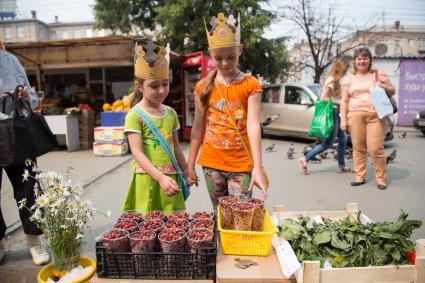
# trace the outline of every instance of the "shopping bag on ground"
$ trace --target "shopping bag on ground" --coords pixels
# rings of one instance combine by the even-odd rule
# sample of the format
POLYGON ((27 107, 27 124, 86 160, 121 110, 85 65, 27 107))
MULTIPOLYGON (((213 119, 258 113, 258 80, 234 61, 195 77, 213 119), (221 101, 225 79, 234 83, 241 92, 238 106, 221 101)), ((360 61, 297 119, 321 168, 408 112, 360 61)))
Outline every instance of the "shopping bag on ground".
POLYGON ((333 126, 333 102, 331 98, 328 102, 317 101, 315 107, 315 112, 309 131, 309 135, 312 137, 324 138, 328 138, 332 132, 333 126))
POLYGON ((388 96, 383 88, 377 86, 370 89, 371 98, 376 111, 377 115, 379 119, 383 119, 385 117, 394 113, 394 108, 388 96))

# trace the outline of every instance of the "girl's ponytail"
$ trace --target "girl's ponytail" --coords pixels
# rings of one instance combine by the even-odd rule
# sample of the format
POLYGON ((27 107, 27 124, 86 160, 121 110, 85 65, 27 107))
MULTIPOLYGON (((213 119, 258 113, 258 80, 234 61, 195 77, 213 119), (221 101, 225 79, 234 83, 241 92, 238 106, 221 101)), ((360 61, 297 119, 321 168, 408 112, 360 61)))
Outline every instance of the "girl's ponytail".
POLYGON ((201 102, 205 109, 208 106, 209 100, 211 96, 212 91, 215 79, 217 74, 217 70, 215 70, 212 72, 206 77, 204 87, 200 97, 201 102))
POLYGON ((130 107, 133 107, 142 100, 143 96, 143 93, 137 85, 137 83, 141 86, 143 85, 144 79, 141 79, 137 77, 135 77, 135 81, 138 83, 135 82, 134 93, 134 94, 130 102, 130 107))

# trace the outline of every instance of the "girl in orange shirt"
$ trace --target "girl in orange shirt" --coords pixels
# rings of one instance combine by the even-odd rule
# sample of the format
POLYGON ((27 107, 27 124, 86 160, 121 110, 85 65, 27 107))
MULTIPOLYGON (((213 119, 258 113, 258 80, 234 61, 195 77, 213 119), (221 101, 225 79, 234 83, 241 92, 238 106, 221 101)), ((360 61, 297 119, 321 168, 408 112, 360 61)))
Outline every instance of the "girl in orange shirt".
POLYGON ((219 13, 217 18, 213 17, 211 30, 206 30, 208 39, 210 55, 217 69, 198 83, 195 89, 195 117, 192 129, 187 172, 188 185, 197 184, 198 180, 195 170, 195 162, 202 143, 202 150, 198 162, 202 167, 210 197, 215 209, 219 197, 227 195, 252 195, 252 189, 255 183, 267 195, 267 187, 262 168, 260 114, 262 89, 258 80, 252 76, 244 73, 237 68, 242 49, 240 42, 240 17, 235 26, 236 19, 231 15, 227 18, 223 13, 219 13))

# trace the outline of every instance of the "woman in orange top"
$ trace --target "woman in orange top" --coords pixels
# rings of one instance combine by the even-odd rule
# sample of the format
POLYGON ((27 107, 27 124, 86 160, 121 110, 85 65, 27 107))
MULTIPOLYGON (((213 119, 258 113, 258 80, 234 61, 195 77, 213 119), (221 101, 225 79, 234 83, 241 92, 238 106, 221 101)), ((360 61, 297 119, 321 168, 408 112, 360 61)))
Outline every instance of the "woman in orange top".
POLYGON ((260 114, 262 89, 258 80, 252 76, 245 74, 237 68, 242 49, 239 41, 240 35, 240 27, 239 18, 237 28, 234 24, 235 20, 231 14, 228 19, 221 12, 217 17, 211 31, 207 31, 210 54, 217 69, 198 83, 195 89, 195 116, 192 130, 188 161, 187 176, 189 185, 197 184, 198 179, 195 172, 195 162, 202 143, 202 150, 198 162, 203 168, 207 186, 214 208, 216 208, 218 198, 227 195, 239 195, 243 194, 251 196, 254 183, 258 185, 266 195, 267 191, 266 181, 262 168, 260 114))
POLYGON ((388 96, 395 94, 395 89, 385 73, 377 70, 372 70, 372 56, 368 48, 359 48, 354 53, 354 72, 342 83, 341 120, 341 129, 345 131, 348 126, 353 146, 353 155, 354 169, 356 176, 355 181, 351 182, 352 187, 365 184, 367 150, 370 154, 375 171, 375 176, 378 189, 383 190, 387 188, 386 180, 387 174, 386 162, 384 150, 384 141, 387 129, 387 119, 379 119, 372 101, 370 93, 370 89, 376 85, 384 88, 388 96))

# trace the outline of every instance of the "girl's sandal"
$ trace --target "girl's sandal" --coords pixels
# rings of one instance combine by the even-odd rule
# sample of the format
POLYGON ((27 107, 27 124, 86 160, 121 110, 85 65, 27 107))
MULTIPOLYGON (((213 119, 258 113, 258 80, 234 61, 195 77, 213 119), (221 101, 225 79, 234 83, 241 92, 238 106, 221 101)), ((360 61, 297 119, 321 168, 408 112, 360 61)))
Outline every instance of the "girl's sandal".
POLYGON ((303 172, 304 175, 307 175, 308 174, 307 169, 307 161, 306 163, 305 159, 301 158, 302 159, 298 159, 298 162, 300 167, 303 172))
POLYGON ((347 167, 341 167, 340 169, 340 173, 351 173, 351 168, 347 167))

